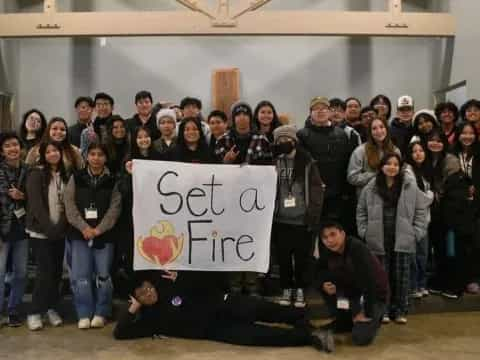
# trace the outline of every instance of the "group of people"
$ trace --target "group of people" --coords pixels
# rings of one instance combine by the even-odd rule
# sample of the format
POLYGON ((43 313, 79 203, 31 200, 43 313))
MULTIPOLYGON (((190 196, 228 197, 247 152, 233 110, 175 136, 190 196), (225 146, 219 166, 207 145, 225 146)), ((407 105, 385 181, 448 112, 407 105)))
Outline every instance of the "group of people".
POLYGON ((154 104, 150 91, 139 91, 134 98, 137 113, 127 120, 114 113, 114 98, 107 93, 97 93, 94 99, 82 96, 73 103, 79 120, 70 127, 62 117, 52 117, 49 122, 38 108, 25 112, 19 131, 0 133, 0 314, 3 309, 6 277, 9 273, 8 325, 19 326, 22 322, 18 309, 25 289, 29 248, 33 249, 36 267, 32 304, 26 321, 30 330, 43 329, 45 321, 56 327, 64 322, 56 310, 60 299, 59 287, 65 261, 80 329, 103 327, 110 316, 113 292, 119 272, 134 285, 124 293, 133 295, 128 313, 117 325, 115 338, 128 338, 158 334, 177 334, 157 322, 160 310, 185 321, 177 328, 194 327, 211 315, 210 325, 190 336, 244 344, 316 345, 331 351, 331 338, 300 320, 305 318, 305 289, 311 285, 320 289, 335 320, 327 330, 352 331, 355 344, 370 344, 382 322, 406 323, 410 299, 437 293, 454 300, 465 292, 479 293, 480 267, 475 259, 480 253, 478 192, 476 188, 480 178, 480 100, 470 100, 459 108, 451 102, 438 103, 434 110, 416 110, 412 96, 400 96, 394 109, 387 95, 377 95, 365 108, 357 98, 340 99, 312 98, 303 128, 281 122, 273 103, 262 100, 254 109, 244 101, 233 104, 230 115, 215 109, 205 119, 200 99, 186 96, 179 105, 154 104), (132 159, 158 160, 206 164, 245 164, 276 167, 278 176, 276 205, 272 227, 272 254, 278 262, 282 292, 277 305, 266 304, 256 297, 261 293, 256 272, 228 273, 228 285, 222 280, 199 300, 194 280, 175 282, 177 277, 190 279, 191 274, 167 272, 162 284, 160 273, 133 273, 132 159), (275 331, 253 324, 256 320, 303 323, 289 332, 275 331), (212 304, 199 320, 195 306, 181 314, 177 310, 187 307, 189 297, 212 304), (135 332, 136 317, 144 308, 144 326, 135 332), (226 321, 238 324, 227 332, 226 321), (240 301, 248 305, 242 314, 240 301))

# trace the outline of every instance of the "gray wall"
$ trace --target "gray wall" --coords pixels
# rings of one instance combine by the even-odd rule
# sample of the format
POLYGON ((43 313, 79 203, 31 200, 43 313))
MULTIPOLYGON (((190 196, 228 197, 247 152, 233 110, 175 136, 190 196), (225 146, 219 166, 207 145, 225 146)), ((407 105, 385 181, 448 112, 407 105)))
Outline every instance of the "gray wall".
MULTIPOLYGON (((253 104, 263 99, 270 99, 281 112, 290 113, 299 125, 303 122, 310 98, 317 95, 346 97, 355 95, 365 102, 380 91, 394 99, 406 93, 415 97, 418 108, 432 105, 432 91, 450 83, 450 74, 444 60, 446 41, 442 39, 402 38, 291 37, 157 37, 146 38, 108 38, 106 46, 102 47, 99 39, 33 39, 11 40, 18 48, 17 69, 11 64, 13 71, 19 79, 12 84, 18 96, 17 110, 21 113, 32 107, 42 108, 48 117, 58 115, 74 121, 73 100, 76 96, 103 91, 111 93, 116 101, 116 112, 128 117, 134 112, 133 96, 137 90, 149 88, 157 99, 178 101, 185 95, 198 96, 205 102, 205 111, 210 110, 211 96, 211 73, 213 69, 234 66, 241 69, 241 97, 253 104)), ((480 94, 480 74, 476 71, 475 56, 479 29, 475 29, 476 15, 480 10, 480 1, 452 0, 451 11, 458 17, 459 29, 451 71, 452 81, 468 79, 471 97, 480 94)), ((82 0, 78 1, 58 1, 60 10, 94 10, 178 9, 173 1, 82 0)), ((316 1, 300 0, 296 1, 274 0, 269 8, 316 9, 385 10, 385 0, 316 1)), ((406 1, 405 11, 424 11, 448 9, 448 1, 406 1)), ((41 11, 41 1, 21 1, 17 3, 23 11, 41 11)))

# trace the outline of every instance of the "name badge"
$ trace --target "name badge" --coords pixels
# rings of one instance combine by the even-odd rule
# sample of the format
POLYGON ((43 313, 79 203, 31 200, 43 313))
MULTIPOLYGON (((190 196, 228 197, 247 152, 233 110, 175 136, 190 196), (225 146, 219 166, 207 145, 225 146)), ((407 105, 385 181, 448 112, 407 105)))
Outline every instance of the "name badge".
POLYGON ((296 207, 296 201, 295 197, 291 196, 290 196, 284 200, 284 207, 287 208, 291 208, 296 207))
POLYGON ((26 212, 24 207, 14 210, 14 215, 15 215, 17 219, 19 219, 26 215, 26 212))
POLYGON ((350 303, 348 299, 346 298, 337 298, 337 309, 345 310, 349 310, 350 308, 350 303))
POLYGON ((85 219, 88 220, 97 220, 98 218, 98 212, 96 208, 87 208, 89 209, 85 209, 85 219))

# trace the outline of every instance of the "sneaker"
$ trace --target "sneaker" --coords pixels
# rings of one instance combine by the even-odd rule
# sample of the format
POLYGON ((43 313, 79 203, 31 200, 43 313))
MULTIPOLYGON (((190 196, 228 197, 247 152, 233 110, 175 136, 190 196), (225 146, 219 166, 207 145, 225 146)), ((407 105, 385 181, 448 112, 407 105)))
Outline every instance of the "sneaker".
POLYGON ((295 298, 294 307, 299 308, 304 308, 306 305, 303 289, 300 288, 296 290, 295 298))
POLYGON ((423 296, 423 292, 419 290, 418 291, 414 291, 410 296, 414 299, 421 299, 423 296))
POLYGON ((420 293, 421 292, 423 297, 426 297, 430 295, 430 294, 429 290, 425 289, 420 289, 420 293))
POLYGON ((290 306, 292 301, 292 289, 285 289, 284 288, 283 293, 279 301, 279 304, 283 306, 290 306))
POLYGON ((28 329, 32 331, 35 331, 39 330, 43 328, 43 324, 42 319, 40 314, 32 314, 27 316, 27 325, 28 329))
POLYGON ((78 321, 78 328, 81 329, 89 329, 91 327, 91 323, 89 318, 83 318, 78 321))
POLYGON ((10 313, 8 316, 8 326, 11 327, 20 327, 22 324, 22 320, 17 313, 10 313))
POLYGON ((312 337, 312 344, 317 350, 327 352, 325 353, 330 353, 334 352, 335 348, 335 343, 333 333, 331 330, 325 330, 319 329, 314 331, 313 331, 311 335, 312 337))
POLYGON ((478 294, 480 291, 480 285, 478 283, 474 282, 467 284, 466 291, 470 294, 478 294))
POLYGON ((90 325, 91 325, 92 328, 103 328, 105 325, 105 318, 101 316, 95 315, 92 320, 90 325))
POLYGON ((445 291, 441 293, 442 296, 449 299, 459 299, 459 295, 456 294, 452 292, 446 291, 445 291))
POLYGON ((395 323, 402 325, 408 324, 407 323, 407 318, 404 316, 403 315, 395 317, 395 323))
POLYGON ((49 322, 53 327, 57 327, 62 325, 63 324, 63 320, 62 319, 56 311, 52 309, 49 309, 46 314, 49 322))
POLYGON ((434 295, 438 295, 442 294, 442 291, 439 289, 433 288, 431 288, 428 290, 430 294, 434 295))
POLYGON ((384 315, 382 319, 382 324, 388 324, 390 323, 390 319, 389 315, 384 315))

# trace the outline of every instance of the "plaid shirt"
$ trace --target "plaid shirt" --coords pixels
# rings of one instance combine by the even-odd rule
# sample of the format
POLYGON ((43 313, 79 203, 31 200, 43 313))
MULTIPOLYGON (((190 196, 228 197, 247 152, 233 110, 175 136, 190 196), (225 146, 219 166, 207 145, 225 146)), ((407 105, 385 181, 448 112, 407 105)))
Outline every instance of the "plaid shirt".
MULTIPOLYGON (((239 154, 238 159, 245 159, 240 163, 252 164, 266 164, 273 165, 273 156, 268 139, 263 134, 252 133, 249 145, 245 154, 239 154)), ((227 152, 229 152, 232 147, 236 145, 237 138, 235 133, 233 131, 229 131, 219 138, 215 147, 215 156, 222 162, 227 152)), ((234 163, 239 163, 238 161, 234 163)))
POLYGON ((8 191, 11 187, 13 185, 22 192, 25 192, 25 186, 27 171, 27 165, 22 162, 19 168, 10 167, 3 159, 0 163, 0 235, 2 238, 10 232, 11 224, 12 220, 15 215, 14 212, 15 208, 20 208, 24 206, 24 201, 15 201, 8 195, 8 191))

